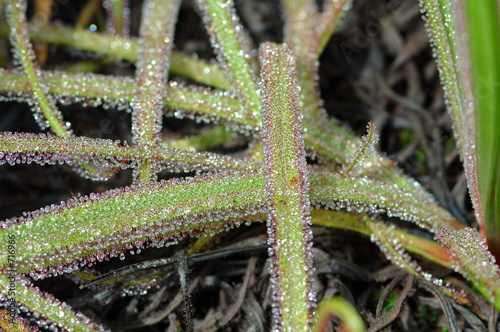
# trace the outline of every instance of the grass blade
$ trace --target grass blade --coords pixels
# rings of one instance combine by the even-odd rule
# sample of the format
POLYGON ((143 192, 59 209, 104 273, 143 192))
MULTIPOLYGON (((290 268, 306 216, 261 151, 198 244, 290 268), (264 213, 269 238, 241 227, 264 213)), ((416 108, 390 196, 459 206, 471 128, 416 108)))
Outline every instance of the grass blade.
MULTIPOLYGON (((498 0, 485 0, 479 4, 475 1, 465 0, 466 18, 469 35, 469 40, 472 74, 472 82, 474 87, 476 115, 476 159, 477 183, 484 220, 484 227, 483 235, 487 238, 489 248, 496 257, 500 259, 500 125, 500 24, 498 0)), ((483 220, 479 220, 481 225, 483 220)))

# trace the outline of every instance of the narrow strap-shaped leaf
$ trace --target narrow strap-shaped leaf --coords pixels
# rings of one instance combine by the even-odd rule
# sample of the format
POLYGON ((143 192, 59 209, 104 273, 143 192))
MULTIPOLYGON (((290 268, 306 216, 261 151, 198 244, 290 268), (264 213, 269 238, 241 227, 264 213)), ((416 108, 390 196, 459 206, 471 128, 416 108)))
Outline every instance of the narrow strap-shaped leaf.
POLYGON ((42 292, 27 280, 20 277, 16 277, 17 270, 13 275, 3 273, 0 277, 0 302, 7 302, 11 303, 11 299, 30 311, 42 315, 36 319, 40 325, 45 324, 55 330, 90 332, 105 331, 104 327, 93 322, 87 317, 79 312, 75 312, 69 305, 56 299, 53 295, 42 292), (11 283, 14 284, 11 289, 11 283), (13 289, 10 293, 8 291, 13 289))
POLYGON ((329 171, 316 171, 310 173, 310 181, 311 187, 310 198, 313 206, 322 206, 332 209, 345 209, 349 211, 383 213, 416 223, 420 226, 434 232, 444 224, 459 230, 465 226, 451 216, 449 212, 439 207, 435 201, 428 195, 424 196, 413 193, 394 185, 394 183, 381 180, 371 179, 367 177, 339 177, 329 171))
MULTIPOLYGON (((202 87, 183 87, 173 81, 167 85, 163 105, 175 110, 174 116, 181 117, 201 114, 201 119, 206 121, 219 119, 229 123, 230 127, 247 134, 260 128, 260 121, 239 101, 228 92, 202 87)), ((102 103, 125 110, 134 98, 134 81, 130 78, 119 78, 93 74, 76 74, 42 71, 41 76, 49 89, 49 93, 53 95, 64 103, 79 102, 92 106, 97 106, 102 103)), ((0 82, 0 91, 7 93, 6 100, 14 100, 21 98, 30 93, 28 80, 22 75, 4 71, 0 68, 0 74, 3 79, 0 82)))
MULTIPOLYGON (((177 113, 173 113, 177 117, 183 117, 195 114, 203 114, 201 119, 212 120, 219 119, 229 123, 230 128, 247 135, 260 129, 260 113, 258 119, 250 110, 237 99, 230 96, 228 92, 199 87, 183 87, 173 82, 168 85, 164 101, 164 105, 175 109, 177 113)), ((41 75, 49 90, 56 98, 65 102, 84 102, 89 105, 97 105, 104 103, 110 106, 121 108, 127 108, 129 103, 133 100, 134 82, 131 78, 115 78, 94 74, 76 74, 42 71, 41 75)), ((308 148, 314 151, 325 160, 342 164, 346 162, 346 151, 353 154, 359 139, 340 126, 335 127, 336 131, 334 136, 333 130, 324 131, 320 128, 310 125, 304 135, 304 139, 308 148)), ((0 69, 0 74, 4 79, 0 81, 0 91, 7 93, 6 100, 14 100, 25 96, 29 91, 26 78, 18 74, 4 71, 0 69)), ((386 161, 387 165, 392 163, 386 161)))
MULTIPOLYGON (((67 138, 71 136, 70 126, 69 122, 64 122, 61 114, 57 108, 54 98, 48 93, 48 89, 44 82, 40 79, 41 74, 39 69, 34 62, 35 58, 33 49, 29 39, 26 20, 26 2, 21 0, 10 0, 7 7, 8 11, 7 16, 10 27, 10 34, 11 42, 14 46, 14 54, 16 59, 22 67, 25 75, 28 80, 31 94, 30 97, 34 103, 34 117, 42 129, 49 127, 56 135, 67 138)), ((107 170, 96 167, 90 163, 82 163, 77 169, 86 177, 100 180, 105 179, 113 174, 113 170, 107 170)))
POLYGON ((232 74, 231 77, 237 77, 237 79, 232 79, 232 87, 247 103, 255 117, 260 118, 260 105, 255 78, 256 76, 251 67, 248 59, 249 55, 242 40, 242 28, 239 23, 239 20, 234 10, 233 0, 197 0, 196 2, 202 14, 202 18, 211 40, 212 45, 219 58, 219 63, 226 63, 232 74))
POLYGON ((219 145, 226 141, 236 138, 237 134, 227 128, 223 125, 219 125, 211 129, 207 132, 194 136, 185 138, 165 140, 162 142, 162 146, 168 146, 170 147, 188 151, 192 150, 199 151, 207 150, 214 147, 219 145))
POLYGON ((213 171, 225 169, 256 169, 261 166, 259 162, 248 159, 235 159, 229 156, 206 152, 194 152, 165 147, 160 147, 150 150, 145 150, 135 146, 122 145, 119 141, 81 137, 73 137, 66 139, 48 134, 30 134, 3 132, 0 136, 0 165, 7 163, 13 165, 21 163, 54 164, 63 164, 75 165, 81 162, 91 162, 106 168, 133 168, 145 162, 154 163, 173 172, 183 171, 188 172, 197 170, 202 171, 213 171))
MULTIPOLYGON (((134 143, 148 150, 160 144, 160 136, 163 114, 163 102, 168 77, 169 59, 173 43, 175 20, 180 4, 180 0, 145 0, 142 12, 143 17, 140 30, 140 43, 138 59, 136 66, 136 86, 132 108, 132 132, 134 143)), ((139 181, 148 182, 156 179, 157 166, 147 162, 139 166, 139 181)))
POLYGON ((425 19, 431 39, 430 43, 433 48, 440 75, 444 88, 448 111, 453 120, 453 127, 456 140, 464 167, 469 191, 478 222, 482 224, 484 217, 477 186, 475 128, 474 101, 469 51, 468 45, 463 36, 468 34, 465 24, 463 1, 431 0, 420 0, 420 4, 425 11, 425 19))
MULTIPOLYGON (((0 225, 0 236, 14 234, 19 241, 17 246, 27 248, 19 262, 18 272, 23 273, 31 272, 36 276, 47 276, 62 271, 70 272, 82 263, 91 263, 109 256, 120 256, 125 248, 136 246, 151 245, 162 246, 165 241, 174 241, 179 238, 172 235, 182 230, 182 236, 201 232, 205 230, 216 233, 224 230, 226 225, 245 221, 243 209, 249 208, 254 215, 267 211, 264 187, 265 183, 258 173, 241 173, 249 176, 231 180, 230 176, 224 176, 224 185, 219 185, 217 179, 209 180, 205 177, 183 180, 174 180, 154 186, 150 185, 143 189, 136 187, 116 190, 64 203, 58 206, 49 206, 22 217, 8 220, 0 225), (215 199, 221 204, 214 208, 212 195, 218 195, 215 199), (196 188, 189 190, 189 183, 197 183, 196 188), (233 212, 221 208, 224 202, 233 212), (211 197, 210 201, 203 205, 204 197, 211 197), (205 185, 201 194, 198 189, 204 181, 205 185), (165 218, 165 210, 173 212, 165 218), (243 216, 243 220, 231 219, 239 216, 243 216), (93 245, 98 246, 93 250, 87 249, 93 245), (179 188, 173 188, 176 184, 180 184, 179 188), (135 212, 128 217, 131 210, 135 212)), ((319 210, 314 212, 315 223, 319 225, 349 229, 368 235, 373 234, 363 225, 358 225, 360 218, 343 213, 319 210), (333 212, 335 216, 334 221, 326 220, 333 212)), ((432 246, 399 231, 392 230, 400 241, 402 246, 444 266, 449 266, 449 259, 432 246)), ((4 273, 8 266, 6 261, 0 261, 4 273)), ((310 190, 313 195, 316 189, 313 185, 310 190)))
POLYGON ((299 85, 301 88, 299 93, 300 99, 300 106, 302 110, 304 118, 304 127, 306 128, 311 124, 324 128, 323 131, 327 129, 327 116, 325 110, 317 106, 321 105, 317 81, 318 75, 318 58, 315 51, 318 45, 318 33, 316 29, 317 25, 318 9, 314 0, 283 0, 284 14, 285 18, 284 35, 284 40, 289 46, 297 61, 297 73, 299 85))
POLYGON ((346 160, 346 155, 354 152, 358 139, 343 127, 328 120, 325 110, 317 106, 322 104, 317 84, 318 72, 318 55, 316 51, 320 43, 317 22, 319 14, 315 2, 311 0, 294 1, 290 0, 282 0, 285 18, 284 37, 297 60, 297 70, 300 89, 300 104, 303 115, 304 139, 308 148, 314 149, 322 160, 343 164, 346 160))
POLYGON ((48 90, 44 84, 40 79, 40 74, 38 69, 33 62, 35 58, 32 46, 29 40, 29 35, 27 30, 26 15, 27 6, 25 1, 17 0, 10 0, 7 7, 8 12, 7 17, 10 27, 10 32, 11 42, 14 47, 14 54, 15 58, 22 67, 30 85, 35 106, 33 109, 35 113, 34 116, 38 123, 42 129, 49 127, 59 136, 65 137, 69 137, 71 134, 68 127, 64 122, 61 114, 57 108, 54 99, 48 94, 48 90))
POLYGON ((271 272, 271 281, 273 289, 273 329, 308 331, 308 309, 311 309, 315 298, 312 288, 312 279, 314 270, 312 262, 312 236, 308 187, 309 187, 299 105, 298 88, 295 67, 295 60, 287 46, 265 43, 258 48, 261 66, 262 134, 262 143, 264 154, 264 169, 267 197, 269 201, 269 214, 267 223, 269 252, 272 259, 271 272))
POLYGON ((458 272, 470 280, 479 291, 500 311, 500 270, 493 255, 488 250, 485 239, 473 228, 465 228, 457 231, 447 227, 442 227, 436 235, 436 240, 448 249, 453 258, 452 267, 458 272))
POLYGON ((129 17, 130 15, 128 6, 129 2, 128 0, 108 0, 108 5, 104 6, 108 15, 106 21, 106 30, 108 34, 113 35, 128 35, 130 31, 130 21, 129 17))
MULTIPOLYGON (((372 233, 365 223, 369 218, 365 213, 355 213, 343 211, 335 211, 319 209, 313 209, 311 213, 313 225, 355 231, 370 237, 372 233)), ((447 252, 443 251, 443 247, 436 242, 403 231, 395 227, 392 231, 399 240, 402 247, 408 251, 419 255, 446 268, 451 268, 451 257, 447 252)))
POLYGON ((169 58, 173 42, 175 18, 180 4, 180 0, 146 0, 143 5, 142 12, 143 17, 140 32, 140 41, 135 81, 136 89, 134 95, 132 118, 132 131, 134 143, 149 146, 159 145, 159 133, 161 129, 163 101, 168 78, 169 58))
POLYGON ((378 140, 378 135, 372 122, 367 125, 368 135, 363 136, 362 140, 355 152, 351 154, 346 163, 340 172, 341 176, 354 176, 360 172, 364 168, 365 164, 365 160, 371 157, 375 151, 374 147, 378 140))
MULTIPOLYGON (((41 27, 33 24, 29 24, 28 28, 30 36, 33 40, 63 45, 76 48, 81 50, 109 56, 115 58, 136 63, 138 56, 139 43, 136 38, 111 36, 106 34, 99 33, 86 30, 74 29, 70 27, 48 26, 41 27)), ((220 89, 229 90, 231 86, 225 77, 223 72, 217 65, 208 63, 202 60, 196 59, 186 56, 174 51, 171 56, 170 72, 176 74, 184 76, 200 83, 215 87, 220 89)), ((8 28, 4 25, 0 24, 0 35, 8 36, 8 28)))
POLYGON ((338 23, 347 9, 351 7, 352 0, 329 0, 324 3, 322 13, 319 14, 319 24, 316 30, 318 34, 318 41, 315 54, 319 57, 326 46, 338 23))
POLYGON ((457 300, 465 304, 469 302, 462 291, 458 291, 452 288, 442 280, 432 276, 431 274, 423 270, 419 264, 403 249, 401 238, 394 230, 394 226, 388 225, 381 222, 374 221, 367 218, 364 220, 365 224, 371 234, 370 239, 373 243, 377 244, 381 250, 390 261, 397 266, 420 278, 427 280, 438 286, 441 291, 447 295, 453 297, 457 300))
MULTIPOLYGON (((36 272, 40 276, 48 276, 61 271, 71 272, 83 263, 91 264, 104 258, 118 256, 127 248, 150 246, 163 246, 166 241, 174 242, 188 235, 197 235, 208 229, 212 231, 234 225, 241 218, 267 211, 264 197, 264 180, 258 171, 244 171, 200 176, 194 178, 176 179, 111 190, 107 192, 87 196, 56 205, 49 206, 27 214, 22 217, 11 219, 0 223, 0 239, 8 235, 15 235, 17 248, 22 248, 16 257, 18 273, 36 272)), ((7 266, 7 255, 0 255, 0 265, 4 270, 7 266)))

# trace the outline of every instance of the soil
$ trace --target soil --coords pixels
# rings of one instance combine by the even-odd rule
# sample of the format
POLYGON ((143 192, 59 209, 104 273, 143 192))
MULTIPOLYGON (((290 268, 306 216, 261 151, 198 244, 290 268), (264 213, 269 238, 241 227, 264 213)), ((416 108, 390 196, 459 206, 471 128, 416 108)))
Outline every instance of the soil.
MULTIPOLYGON (((332 118, 350 128, 358 136, 364 135, 368 120, 374 122, 381 136, 378 149, 431 192, 439 203, 467 225, 475 226, 460 159, 454 145, 450 120, 446 111, 442 88, 417 0, 356 0, 341 22, 320 59, 319 82, 325 109, 332 118)), ((37 281, 38 286, 114 331, 174 331, 188 329, 192 322, 199 331, 266 331, 270 329, 270 294, 267 255, 265 248, 265 225, 257 223, 237 228, 219 235, 199 262, 188 264, 187 275, 191 306, 186 308, 179 282, 180 263, 154 271, 163 273, 161 282, 146 293, 143 288, 125 288, 122 283, 80 290, 71 277, 63 276, 37 281), (221 248, 231 248, 224 260, 212 256, 221 248), (235 245, 248 251, 237 251, 235 245)), ((414 256, 424 269, 436 277, 442 278, 470 294, 471 305, 463 306, 445 297, 430 283, 416 279, 391 264, 369 238, 352 232, 314 228, 314 245, 318 301, 338 294, 353 304, 362 315, 369 331, 496 331, 498 312, 480 296, 475 295, 470 284, 457 274, 414 256)), ((131 171, 122 171, 107 182, 84 180, 66 166, 41 166, 33 165, 0 166, 0 220, 77 196, 129 185, 132 179, 131 171)), ((62 107, 63 116, 72 122, 75 135, 130 140, 130 114, 120 111, 71 105, 62 107)), ((274 1, 250 1, 236 0, 237 10, 256 44, 268 40, 280 42, 282 38, 282 24, 279 4, 274 1)), ((175 49, 207 59, 214 56, 200 20, 189 1, 184 1, 176 28, 175 49)), ((138 255, 127 254, 126 260, 115 259, 90 267, 88 271, 104 273, 141 261, 175 256, 191 246, 196 239, 187 239, 176 245, 161 249, 145 249, 138 255)), ((0 131, 40 132, 27 105, 12 102, 1 104, 4 111, 0 113, 0 131)), ((79 63, 83 58, 81 53, 51 44, 43 68, 52 69, 79 63)), ((164 133, 175 137, 202 132, 207 127, 190 120, 164 119, 164 133)), ((84 3, 55 0, 58 9, 51 22, 71 24, 76 20, 84 3)), ((97 57, 98 71, 105 74, 134 75, 134 66, 126 63, 113 64, 97 57)), ((238 152, 248 144, 248 138, 239 137, 229 145, 218 147, 215 151, 238 152)), ((131 1, 131 35, 137 35, 140 1, 131 1)), ((339 321, 333 317, 327 330, 339 331, 339 321)), ((127 280, 138 280, 144 273, 127 274, 127 280)), ((97 22, 103 18, 101 13, 91 18, 97 22)), ((160 174, 163 179, 173 174, 160 174)), ((386 222, 398 222, 388 218, 386 222)))

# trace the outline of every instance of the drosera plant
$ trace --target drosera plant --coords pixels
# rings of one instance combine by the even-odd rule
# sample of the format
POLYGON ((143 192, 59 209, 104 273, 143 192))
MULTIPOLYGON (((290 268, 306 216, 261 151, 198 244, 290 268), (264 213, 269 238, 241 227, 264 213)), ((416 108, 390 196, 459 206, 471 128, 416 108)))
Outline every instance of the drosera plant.
MULTIPOLYGON (((464 295, 421 269, 407 252, 412 252, 445 267, 453 268, 471 279, 479 290, 500 310, 498 268, 479 237, 470 242, 470 231, 437 204, 419 184, 405 175, 373 148, 378 137, 374 125, 369 122, 366 135, 360 140, 343 127, 329 120, 323 108, 317 85, 318 58, 349 1, 327 1, 320 11, 313 0, 283 0, 284 44, 265 43, 254 47, 240 23, 232 1, 202 0, 195 1, 217 57, 215 65, 173 52, 174 28, 180 5, 180 0, 144 1, 138 38, 49 26, 37 27, 26 20, 26 1, 11 0, 4 6, 15 67, 1 70, 0 88, 4 100, 28 102, 39 125, 52 133, 0 133, 0 164, 36 163, 43 165, 67 164, 89 179, 107 179, 124 169, 133 169, 133 185, 75 198, 3 221, 0 225, 0 238, 15 238, 15 248, 1 247, 1 300, 7 306, 12 303, 18 308, 14 313, 30 312, 40 325, 56 330, 99 331, 108 329, 33 285, 32 281, 70 273, 84 279, 78 269, 115 257, 122 257, 126 251, 173 244, 189 236, 200 236, 197 249, 212 235, 246 223, 266 221, 270 262, 272 328, 278 330, 308 330, 315 318, 316 297, 311 225, 353 230, 369 236, 394 263, 416 276, 431 282, 448 295, 467 303, 464 295), (190 117, 217 123, 255 140, 245 158, 198 151, 196 143, 208 136, 200 136, 189 141, 193 149, 183 151, 181 141, 163 137, 162 123, 171 108, 175 117, 190 117), (63 44, 79 49, 134 62, 136 66, 135 78, 43 70, 36 62, 30 38, 36 41, 63 44), (57 100, 128 109, 132 112, 131 141, 120 142, 74 135, 58 109, 57 100), (383 222, 381 216, 397 217, 437 235, 443 246, 383 222), (187 87, 175 81, 168 81, 168 72, 185 76, 200 85, 187 87), (196 175, 157 181, 158 172, 166 171, 178 173, 195 172, 196 175), (463 268, 478 249, 484 254, 473 271, 463 268), (15 281, 15 293, 8 293, 13 270, 15 281), (315 157, 317 165, 306 165, 306 155, 315 157)), ((448 25, 433 14, 432 9, 447 9, 446 5, 423 1, 438 53, 448 25)), ((478 131, 461 123, 456 124, 461 149, 474 152, 468 136, 478 131)), ((340 301, 329 301, 326 315, 337 313, 343 320, 353 315, 351 308, 340 301)), ((117 4, 109 13, 112 22, 119 22, 124 12, 113 12, 121 1, 109 1, 117 4)), ((441 62, 442 72, 457 75, 459 67, 441 62)), ((180 272, 186 301, 188 297, 184 266, 180 272)), ((226 130, 216 127, 224 142, 233 138, 226 130)), ((470 177, 474 187, 474 169, 463 156, 470 177)), ((155 282, 154 277, 143 282, 148 285, 155 282)), ((456 116, 464 116, 465 111, 459 109, 456 116)))
POLYGON ((495 128, 500 122, 497 110, 500 103, 498 92, 500 77, 500 65, 497 60, 500 50, 498 27, 500 23, 498 15, 498 3, 494 1, 487 1, 479 7, 470 1, 444 2, 437 3, 423 0, 421 4, 426 13, 431 42, 434 48, 447 98, 449 112, 454 122, 454 131, 463 162, 469 190, 482 237, 473 229, 462 230, 458 232, 444 228, 439 231, 437 238, 444 246, 450 249, 454 257, 454 268, 466 275, 475 283, 480 279, 492 286, 478 289, 491 301, 496 301, 499 294, 494 285, 498 285, 500 269, 496 263, 500 253, 499 238, 498 189, 499 185, 498 176, 499 145, 498 132, 495 128))

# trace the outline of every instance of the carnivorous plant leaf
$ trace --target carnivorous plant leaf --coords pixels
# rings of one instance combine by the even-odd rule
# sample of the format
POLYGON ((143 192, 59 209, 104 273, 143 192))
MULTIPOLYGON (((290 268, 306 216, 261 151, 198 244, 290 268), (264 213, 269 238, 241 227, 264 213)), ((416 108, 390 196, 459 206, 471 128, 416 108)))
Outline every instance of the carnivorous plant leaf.
POLYGON ((475 229, 471 228, 465 228, 457 231, 443 226, 436 235, 437 241, 447 248, 454 259, 452 262, 452 266, 455 270, 468 278, 491 303, 500 311, 500 270, 493 255, 488 250, 485 239, 481 237, 475 229))
MULTIPOLYGON (((45 323, 55 329, 63 329, 72 331, 93 332, 102 332, 107 331, 104 327, 91 321, 88 317, 78 312, 76 312, 67 304, 60 301, 50 294, 42 292, 29 281, 14 274, 15 282, 15 294, 13 298, 26 311, 35 312, 40 324, 45 323)), ((0 300, 7 300, 7 294, 11 280, 2 274, 0 277, 0 300)))
MULTIPOLYGON (((162 245, 167 241, 174 242, 186 236, 199 234, 208 229, 214 230, 224 228, 235 223, 237 218, 242 218, 266 211, 264 196, 264 180, 257 171, 243 171, 235 173, 220 173, 192 178, 176 179, 112 190, 99 194, 92 194, 57 205, 53 205, 30 213, 23 217, 6 220, 0 224, 0 236, 15 235, 18 248, 26 248, 17 255, 18 273, 30 272, 41 277, 53 275, 62 270, 68 272, 77 269, 81 263, 91 264, 107 257, 117 257, 127 248, 162 245)), ((7 267, 7 256, 3 254, 0 258, 0 266, 7 267)))
POLYGON ((267 222, 269 253, 272 261, 270 269, 273 292, 273 329, 303 331, 308 331, 308 311, 315 300, 315 295, 312 289, 312 279, 314 270, 312 262, 312 236, 308 190, 309 185, 301 123, 301 114, 299 108, 299 100, 294 58, 286 45, 278 45, 264 42, 259 49, 259 56, 261 64, 262 136, 262 142, 264 154, 264 173, 266 180, 266 195, 269 200, 269 209, 267 222))

